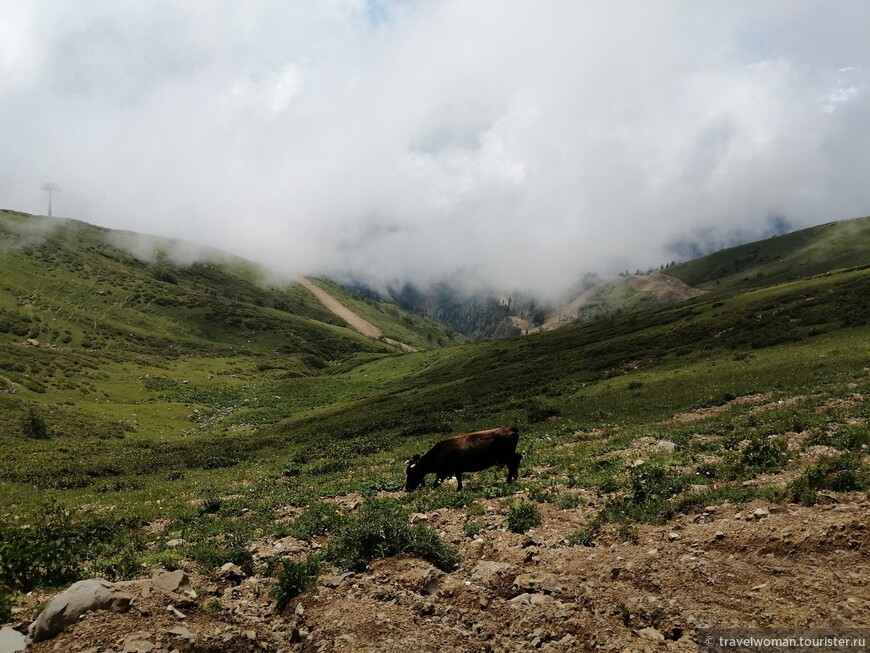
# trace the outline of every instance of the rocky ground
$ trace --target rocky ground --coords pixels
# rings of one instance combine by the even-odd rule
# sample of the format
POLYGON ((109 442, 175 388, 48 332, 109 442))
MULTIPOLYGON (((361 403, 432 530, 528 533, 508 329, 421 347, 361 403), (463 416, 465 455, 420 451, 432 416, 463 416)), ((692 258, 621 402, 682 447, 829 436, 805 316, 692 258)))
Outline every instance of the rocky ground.
MULTIPOLYGON (((224 571, 205 574, 192 568, 172 576, 176 586, 160 589, 154 582, 124 587, 134 596, 127 612, 91 611, 54 638, 30 646, 34 653, 57 651, 76 653, 214 653, 350 651, 697 651, 693 638, 698 628, 736 626, 759 627, 866 626, 870 621, 870 504, 864 494, 823 496, 827 505, 722 504, 679 516, 662 526, 638 525, 636 541, 623 541, 616 526, 604 526, 592 547, 569 544, 568 536, 592 517, 594 498, 585 507, 564 510, 542 503, 542 525, 521 535, 504 529, 504 499, 484 501, 483 530, 473 538, 464 533, 465 511, 441 509, 411 517, 428 523, 461 549, 462 565, 448 575, 417 559, 387 559, 374 562, 364 573, 325 572, 315 590, 302 594, 277 615, 269 592, 273 580, 226 566, 224 571)), ((292 538, 262 540, 251 545, 256 561, 279 552, 301 553, 312 546, 292 538)), ((48 597, 32 597, 16 614, 18 628, 25 628, 48 597)), ((359 502, 352 496, 337 499, 350 507, 359 502)))

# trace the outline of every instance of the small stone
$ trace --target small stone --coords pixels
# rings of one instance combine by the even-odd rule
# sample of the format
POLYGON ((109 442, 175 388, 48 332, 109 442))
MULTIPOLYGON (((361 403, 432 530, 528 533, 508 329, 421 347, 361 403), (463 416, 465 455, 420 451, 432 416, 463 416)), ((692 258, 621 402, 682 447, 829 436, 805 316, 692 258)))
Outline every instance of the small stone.
POLYGON ((681 539, 681 537, 678 533, 674 532, 670 532, 668 535, 668 541, 672 541, 670 542, 676 541, 681 539))
POLYGON ((410 517, 411 524, 415 524, 428 521, 428 515, 421 513, 413 513, 410 517))
POLYGON ((304 616, 304 612, 305 612, 304 606, 302 602, 301 602, 299 603, 298 603, 294 611, 297 616, 304 616))
POLYGON ((183 539, 179 538, 175 538, 167 541, 165 546, 169 548, 177 548, 182 546, 187 542, 183 539))
POLYGON ((529 603, 533 605, 538 605, 546 603, 551 603, 555 601, 553 597, 549 595, 540 593, 536 593, 529 596, 529 603))
POLYGON ((244 571, 236 564, 229 562, 222 566, 219 573, 219 577, 231 579, 240 579, 245 577, 244 571))
POLYGON ((763 519, 769 516, 770 514, 769 510, 760 507, 753 511, 752 515, 759 520, 763 519))
POLYGON ((723 531, 717 531, 714 535, 714 539, 719 540, 724 539, 726 535, 723 531))
POLYGON ((521 604, 530 604, 531 594, 525 592, 510 599, 510 603, 521 604))
POLYGON ((674 442, 667 440, 659 440, 656 445, 658 449, 670 452, 674 452, 677 446, 674 442))
POLYGON ((187 640, 191 639, 191 634, 189 629, 185 626, 177 626, 168 630, 167 633, 172 636, 187 640))
POLYGON ((256 631, 254 630, 246 630, 243 632, 243 636, 247 639, 251 641, 257 641, 258 636, 256 631))
POLYGON ((186 615, 170 604, 166 606, 166 611, 176 617, 180 619, 186 619, 186 615))
POLYGON ((664 641, 665 639, 664 635, 656 629, 651 627, 648 627, 641 630, 637 631, 637 635, 644 639, 655 641, 664 641))

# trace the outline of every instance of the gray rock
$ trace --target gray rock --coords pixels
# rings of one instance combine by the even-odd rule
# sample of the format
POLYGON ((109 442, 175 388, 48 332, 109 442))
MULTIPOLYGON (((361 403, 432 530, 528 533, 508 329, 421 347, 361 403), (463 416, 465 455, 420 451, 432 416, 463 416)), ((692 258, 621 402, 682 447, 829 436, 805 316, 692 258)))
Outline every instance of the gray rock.
POLYGON ((534 574, 521 574, 516 577, 513 583, 513 587, 517 592, 542 593, 558 595, 562 593, 563 589, 555 577, 547 574, 536 573, 534 574))
POLYGON ((50 639, 77 621, 79 617, 89 611, 108 610, 115 612, 124 612, 129 610, 133 595, 102 579, 88 579, 74 584, 54 598, 31 625, 29 631, 34 642, 50 639))
POLYGON ((177 626, 168 630, 166 634, 186 640, 191 640, 191 635, 190 630, 185 626, 177 626))
POLYGON ((196 593, 192 590, 189 578, 183 570, 168 571, 164 570, 156 570, 152 575, 150 585, 153 590, 169 594, 180 594, 188 596, 191 598, 196 598, 196 593))
POLYGON ((126 642, 122 651, 122 653, 150 653, 155 649, 154 644, 143 640, 133 639, 126 642))
POLYGON ((239 566, 234 564, 235 563, 227 562, 221 568, 218 577, 226 579, 231 581, 238 582, 245 577, 245 573, 239 566))
POLYGON ((486 586, 492 586, 499 583, 500 577, 513 566, 508 563, 480 560, 471 571, 471 579, 479 584, 486 586))
POLYGON ((656 449, 672 452, 676 450, 677 446, 674 442, 667 440, 659 440, 656 445, 656 449))
POLYGON ((18 653, 24 651, 29 641, 28 637, 16 630, 7 626, 0 628, 0 653, 18 653))
POLYGON ((648 627, 641 630, 637 631, 637 635, 644 639, 655 641, 664 641, 665 639, 664 635, 656 629, 651 627, 648 627))

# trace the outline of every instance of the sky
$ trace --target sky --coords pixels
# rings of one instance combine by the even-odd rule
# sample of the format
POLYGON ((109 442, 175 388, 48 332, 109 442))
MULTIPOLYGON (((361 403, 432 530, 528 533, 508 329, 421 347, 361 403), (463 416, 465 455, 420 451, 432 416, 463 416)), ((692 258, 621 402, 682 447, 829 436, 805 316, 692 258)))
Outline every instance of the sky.
POLYGON ((107 227, 191 240, 265 263, 282 274, 352 275, 377 287, 408 281, 423 285, 445 279, 493 289, 553 292, 568 288, 588 271, 606 275, 670 262, 690 243, 707 249, 768 234, 776 221, 796 228, 870 214, 870 3, 865 1, 621 0, 184 0, 0 0, 0 208, 46 214, 45 182, 55 183, 54 213, 107 227))

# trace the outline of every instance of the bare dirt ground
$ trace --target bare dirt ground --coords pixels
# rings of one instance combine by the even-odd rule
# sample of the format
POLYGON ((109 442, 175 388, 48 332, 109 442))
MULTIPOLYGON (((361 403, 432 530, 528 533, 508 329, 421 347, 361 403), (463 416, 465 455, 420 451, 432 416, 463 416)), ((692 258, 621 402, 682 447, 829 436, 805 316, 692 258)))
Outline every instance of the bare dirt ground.
POLYGON ((576 319, 583 307, 587 305, 590 301, 600 289, 600 286, 594 286, 587 289, 572 301, 559 309, 549 314, 541 327, 541 330, 552 330, 571 322, 576 319))
POLYGON ((413 352, 418 350, 409 345, 386 337, 379 328, 362 318, 339 302, 328 293, 306 278, 300 277, 297 282, 311 292, 326 308, 346 322, 351 328, 368 337, 382 341, 408 352, 413 352))
MULTIPOLYGON (((126 614, 90 613, 54 639, 34 645, 30 650, 99 653, 214 653, 352 651, 380 652, 401 651, 696 651, 692 636, 702 627, 861 627, 870 623, 870 503, 863 493, 826 496, 827 506, 770 505, 762 501, 739 506, 725 503, 678 516, 662 526, 638 525, 635 541, 624 541, 615 526, 604 526, 592 547, 568 544, 568 536, 591 519, 601 498, 580 489, 581 507, 564 510, 542 503, 542 525, 521 535, 504 529, 505 499, 484 500, 483 529, 474 539, 464 534, 465 511, 441 509, 412 516, 414 521, 424 521, 460 548, 462 564, 449 575, 416 558, 377 560, 362 574, 324 573, 316 590, 302 594, 277 615, 269 591, 273 579, 256 576, 236 578, 189 570, 198 598, 171 611, 167 597, 142 598, 126 614)), ((291 555, 311 551, 311 545, 288 538, 253 543, 255 561, 282 550, 291 555)), ((18 615, 22 625, 35 615, 35 605, 18 615)), ((357 496, 335 498, 346 507, 358 504, 357 496)))
MULTIPOLYGON (((647 275, 631 275, 628 279, 633 289, 651 294, 658 302, 666 304, 685 300, 704 294, 706 291, 691 286, 675 277, 657 271, 647 275)), ((587 289, 570 302, 547 315, 544 322, 539 328, 519 318, 512 318, 514 325, 527 333, 557 329, 576 320, 582 309, 593 300, 595 296, 601 289, 602 285, 597 285, 587 289)))
POLYGON ((652 294, 660 303, 667 303, 681 301, 704 294, 706 291, 690 286, 678 278, 659 272, 654 272, 648 275, 633 275, 628 278, 633 289, 652 294))

